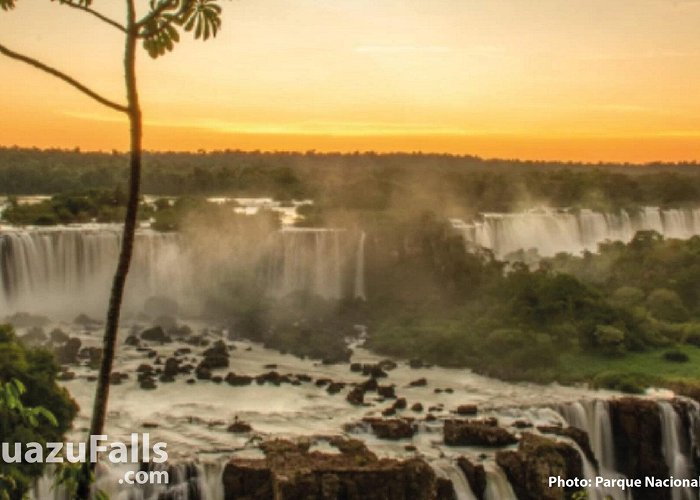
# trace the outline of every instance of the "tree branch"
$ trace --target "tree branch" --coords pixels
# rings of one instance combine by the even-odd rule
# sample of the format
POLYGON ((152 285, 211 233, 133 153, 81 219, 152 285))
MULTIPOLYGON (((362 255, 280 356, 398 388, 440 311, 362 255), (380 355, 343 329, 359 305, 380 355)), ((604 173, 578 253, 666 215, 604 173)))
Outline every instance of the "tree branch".
POLYGON ((69 2, 61 2, 61 5, 65 5, 70 7, 76 9, 86 12, 94 16, 104 22, 108 24, 125 33, 126 33, 126 29, 124 26, 102 14, 86 6, 69 2))
POLYGON ((25 63, 54 76, 62 80, 103 105, 124 113, 128 112, 128 107, 105 98, 90 89, 73 78, 58 70, 44 64, 34 59, 15 52, 0 44, 0 53, 8 57, 25 63))
POLYGON ((139 28, 143 27, 151 21, 157 18, 166 10, 177 7, 177 0, 161 0, 155 8, 149 13, 136 23, 136 27, 139 28))

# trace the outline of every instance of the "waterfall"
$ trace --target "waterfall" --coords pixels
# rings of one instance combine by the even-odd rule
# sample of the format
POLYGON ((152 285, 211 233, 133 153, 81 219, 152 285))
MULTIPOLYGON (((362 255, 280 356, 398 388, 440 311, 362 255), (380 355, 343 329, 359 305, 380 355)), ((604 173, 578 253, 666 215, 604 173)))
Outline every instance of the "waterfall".
MULTIPOLYGON (((613 479, 624 477, 616 471, 614 442, 612 432, 612 427, 608 402, 603 400, 585 400, 562 405, 557 409, 569 426, 583 430, 587 433, 593 454, 598 462, 598 472, 581 451, 578 446, 574 444, 581 454, 584 467, 584 474, 587 479, 593 479, 597 476, 613 479)), ((616 488, 597 488, 593 486, 588 489, 588 498, 602 500, 608 497, 614 500, 624 500, 629 497, 629 493, 616 488)))
POLYGON ((362 300, 366 300, 365 279, 365 248, 366 232, 361 231, 356 257, 355 270, 355 284, 354 297, 362 300))
MULTIPOLYGON (((669 469, 669 474, 675 478, 680 479, 689 479, 693 477, 693 468, 690 463, 689 456, 689 451, 690 447, 686 443, 680 418, 672 404, 666 401, 661 401, 659 404, 661 416, 663 448, 664 457, 669 469)), ((690 488, 671 488, 672 500, 689 500, 697 498, 697 494, 690 488)))
MULTIPOLYGON (((222 477, 223 465, 217 464, 188 462, 189 463, 166 464, 145 463, 141 467, 130 465, 98 464, 95 484, 96 488, 105 492, 112 500, 158 500, 165 498, 176 500, 218 500, 224 497, 222 477), (136 472, 140 470, 148 473, 154 471, 167 472, 168 484, 120 484, 128 471, 136 472)), ((35 482, 29 496, 30 500, 67 500, 65 488, 54 486, 55 470, 49 466, 43 475, 35 482)), ((129 480, 135 481, 133 474, 129 480)))
MULTIPOLYGON (((0 234, 0 315, 22 310, 61 315, 88 312, 103 311, 107 302, 110 281, 116 267, 121 240, 120 227, 112 225, 86 226, 43 229, 11 230, 0 234)), ((127 284, 128 290, 126 297, 142 299, 166 290, 171 293, 177 290, 182 282, 182 269, 177 264, 179 253, 178 235, 139 230, 136 236, 132 266, 127 284)))
POLYGON ((636 232, 642 230, 653 230, 668 238, 686 239, 700 234, 700 208, 690 209, 662 209, 655 207, 647 207, 631 212, 623 210, 612 213, 602 213, 584 209, 576 211, 565 209, 539 209, 514 213, 484 213, 475 221, 467 223, 458 219, 451 219, 452 227, 462 235, 468 247, 477 246, 493 250, 498 258, 502 258, 514 252, 535 249, 541 257, 549 257, 561 252, 579 254, 585 251, 596 251, 599 244, 606 241, 630 241, 636 232))
POLYGON ((342 297, 342 271, 344 256, 341 250, 341 238, 342 230, 323 228, 284 228, 278 234, 276 241, 278 257, 272 260, 272 269, 268 271, 268 285, 277 295, 284 295, 297 291, 309 291, 326 298, 336 299, 342 297))
POLYGON ((498 465, 485 463, 484 465, 487 479, 485 494, 484 493, 485 500, 518 500, 510 483, 503 470, 498 465))
POLYGON ((472 491, 466 478, 463 472, 457 464, 452 461, 443 459, 431 463, 432 466, 437 476, 451 480, 456 500, 477 500, 475 495, 472 491))
MULTIPOLYGON (((13 312, 26 311, 57 317, 71 317, 80 312, 100 316, 106 307, 111 280, 116 267, 121 241, 121 226, 108 224, 92 224, 79 226, 23 229, 13 228, 0 233, 0 319, 13 312)), ((256 259, 269 262, 265 285, 271 293, 281 295, 300 290, 310 291, 325 298, 337 299, 351 293, 364 298, 364 233, 356 253, 353 245, 346 245, 343 230, 322 228, 284 228, 274 234, 271 249, 262 245, 257 250, 256 259), (356 280, 353 286, 344 287, 344 276, 348 274, 356 280)), ((181 235, 140 229, 136 234, 133 258, 125 295, 127 310, 138 311, 148 296, 165 294, 185 304, 194 302, 202 288, 225 276, 225 265, 236 266, 236 249, 225 248, 223 254, 209 260, 181 235)), ((207 241, 199 243, 206 249, 207 241)))

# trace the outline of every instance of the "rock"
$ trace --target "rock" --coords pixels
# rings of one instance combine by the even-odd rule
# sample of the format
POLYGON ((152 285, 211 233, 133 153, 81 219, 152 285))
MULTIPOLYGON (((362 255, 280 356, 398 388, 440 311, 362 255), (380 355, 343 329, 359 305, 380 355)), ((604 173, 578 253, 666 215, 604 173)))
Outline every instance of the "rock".
POLYGON ((316 380, 315 385, 319 387, 323 387, 323 386, 327 385, 332 382, 332 380, 327 378, 320 378, 316 380))
POLYGON ((252 431, 252 426, 245 422, 241 421, 236 418, 232 424, 228 426, 227 431, 233 433, 244 433, 252 431))
POLYGON ((437 480, 436 494, 435 499, 438 500, 458 500, 455 491, 452 481, 448 478, 438 477, 437 480))
POLYGON ((177 320, 173 316, 165 315, 161 315, 156 318, 152 323, 154 327, 159 327, 166 331, 170 331, 177 330, 177 320))
POLYGON ((175 382, 175 376, 163 373, 159 376, 158 380, 162 383, 170 383, 175 382))
POLYGON ((396 410, 393 406, 382 410, 382 415, 386 417, 387 416, 392 416, 396 414, 396 410))
POLYGON ((93 319, 84 314, 80 314, 74 319, 73 323, 82 326, 86 328, 94 328, 99 326, 103 323, 101 321, 93 319))
POLYGON ((90 368, 95 369, 99 368, 101 363, 102 353, 102 349, 95 347, 84 347, 78 352, 78 357, 87 360, 87 364, 90 368))
POLYGON ((183 347, 185 348, 179 348, 175 350, 174 355, 175 357, 179 357, 187 355, 192 353, 192 349, 187 347, 183 347))
POLYGON ((575 448, 566 443, 556 442, 550 439, 530 433, 524 433, 517 451, 497 451, 496 456, 496 461, 506 474, 519 500, 559 500, 569 496, 579 488, 565 489, 555 486, 550 487, 548 483, 548 477, 557 476, 567 479, 581 478, 583 473, 583 463, 580 455, 575 448))
POLYGON ((44 331, 42 327, 32 327, 26 334, 22 335, 19 339, 23 344, 30 346, 40 346, 48 341, 48 337, 44 331))
POLYGON ((460 420, 446 420, 444 423, 444 441, 447 446, 470 446, 501 447, 516 443, 517 441, 516 437, 505 429, 498 427, 460 420))
POLYGON ((385 371, 389 371, 393 370, 397 368, 397 363, 392 360, 388 359, 384 359, 378 363, 378 367, 383 370, 385 371))
POLYGON ((407 406, 407 402, 405 398, 401 397, 402 398, 399 398, 394 402, 393 407, 395 409, 399 409, 401 410, 406 408, 407 406))
POLYGON ((157 388, 157 386, 154 379, 149 376, 140 380, 140 385, 141 389, 148 390, 152 390, 157 388))
POLYGON ((587 432, 575 427, 547 426, 538 426, 537 428, 540 432, 553 434, 567 437, 577 444, 591 464, 597 469, 598 467, 598 462, 592 450, 587 432))
POLYGON ((125 345, 133 346, 138 347, 140 344, 140 340, 137 336, 132 334, 128 336, 125 340, 125 345))
POLYGON ((58 380, 63 381, 69 381, 75 379, 76 374, 72 371, 66 370, 61 372, 60 372, 57 377, 58 380))
POLYGON ((345 384, 341 382, 333 382, 328 385, 328 386, 326 390, 329 394, 336 394, 340 392, 345 386, 345 384))
POLYGON ((433 421, 437 420, 437 417, 431 413, 427 413, 429 414, 426 414, 425 421, 433 421))
POLYGON ((477 406, 474 404, 462 404, 457 407, 456 412, 457 414, 462 416, 475 415, 477 414, 477 406))
POLYGON ((50 332, 49 336, 52 343, 57 344, 62 344, 68 341, 70 337, 64 332, 60 328, 55 328, 50 332))
POLYGON ((358 406, 364 405, 364 396, 365 392, 362 387, 359 386, 354 388, 347 394, 346 399, 349 403, 358 406))
POLYGON ((278 366, 277 364, 265 364, 263 367, 264 369, 269 370, 276 370, 278 366))
POLYGON ((423 406, 420 402, 416 402, 411 406, 411 410, 418 413, 423 411, 423 406))
POLYGON ((363 382, 360 386, 366 392, 372 391, 376 391, 378 388, 378 384, 376 379, 371 377, 370 378, 363 382))
POLYGON ((192 385, 196 383, 196 380, 193 378, 189 378, 191 379, 187 379, 186 382, 187 384, 192 385))
POLYGON ((415 429, 412 423, 405 419, 377 419, 367 418, 363 420, 370 424, 375 435, 380 439, 395 440, 408 438, 412 438, 415 433, 415 429))
POLYGON ((385 398, 387 399, 391 399, 396 398, 395 389, 396 388, 392 385, 393 386, 378 386, 377 388, 377 392, 380 396, 385 398))
POLYGON ((422 361, 422 360, 414 358, 409 361, 409 364, 410 368, 414 369, 418 369, 423 367, 424 365, 422 361))
POLYGON ((369 376, 373 378, 382 378, 388 376, 386 372, 378 365, 370 364, 364 364, 362 367, 362 375, 369 376))
POLYGON ((145 364, 141 364, 137 367, 136 372, 139 373, 150 374, 154 372, 152 365, 143 363, 145 364))
POLYGON ((188 337, 192 334, 192 329, 187 325, 180 325, 178 326, 176 325, 166 330, 168 334, 172 337, 178 338, 180 340, 184 339, 188 337))
POLYGON ((223 381, 223 377, 219 376, 212 376, 211 379, 212 382, 216 384, 221 384, 223 381))
POLYGON ((361 372, 362 370, 362 365, 359 363, 351 363, 350 368, 351 372, 361 372))
POLYGON ((225 380, 229 385, 234 386, 244 386, 249 385, 253 382, 253 377, 242 375, 237 375, 233 372, 229 372, 226 377, 225 380))
POLYGON ((166 343, 171 342, 171 338, 166 335, 162 327, 158 326, 144 330, 141 334, 141 339, 146 341, 153 342, 166 343))
POLYGON ((61 364, 74 364, 78 362, 78 354, 82 346, 80 339, 72 336, 64 345, 57 347, 54 351, 57 361, 61 364))
POLYGON ((210 369, 227 368, 229 365, 229 359, 228 348, 223 341, 219 340, 210 347, 203 352, 204 358, 199 365, 210 369))
POLYGON ((275 371, 272 371, 256 376, 256 380, 257 384, 270 383, 274 385, 279 386, 283 383, 290 383, 291 379, 286 375, 282 375, 275 371))
POLYGON ((210 369, 210 370, 214 369, 229 368, 229 362, 228 355, 217 354, 213 354, 206 357, 199 363, 199 366, 210 369))
POLYGON ((427 379, 425 378, 420 378, 409 383, 409 386, 413 387, 417 387, 426 386, 427 384, 427 379))
POLYGON ((145 421, 142 423, 142 427, 146 429, 151 429, 158 428, 159 426, 159 424, 155 422, 149 421, 145 421))
POLYGON ((465 457, 462 456, 457 459, 457 465, 463 472, 472 491, 478 500, 483 500, 485 496, 486 485, 487 479, 485 470, 483 465, 479 464, 475 464, 465 457))
POLYGON ((119 385, 122 383, 123 377, 122 379, 122 374, 118 372, 112 372, 110 375, 110 384, 113 385, 119 385))
POLYGON ((202 380, 210 380, 212 376, 211 371, 210 369, 206 367, 198 366, 195 371, 195 375, 197 379, 202 380))
POLYGON ((250 459, 234 458, 226 465, 223 473, 224 497, 228 500, 258 499, 267 500, 316 499, 322 500, 349 499, 379 500, 384 499, 407 500, 433 500, 437 498, 438 482, 433 470, 425 461, 416 458, 404 461, 389 459, 379 459, 360 442, 335 437, 330 439, 340 452, 332 454, 309 452, 309 443, 296 443, 278 440, 264 443, 263 447, 266 455, 264 459, 250 459))
POLYGON ((517 420, 513 422, 512 426, 519 429, 532 428, 533 424, 530 422, 522 420, 517 420))
MULTIPOLYGON (((643 479, 646 477, 669 477, 669 470, 664 459, 660 410, 656 401, 627 397, 608 401, 616 455, 617 469, 627 477, 643 479)), ((671 498, 670 488, 640 488, 635 490, 635 500, 667 500, 671 498)))
POLYGON ((163 370, 163 375, 170 377, 174 377, 180 373, 180 360, 172 357, 166 359, 163 370))

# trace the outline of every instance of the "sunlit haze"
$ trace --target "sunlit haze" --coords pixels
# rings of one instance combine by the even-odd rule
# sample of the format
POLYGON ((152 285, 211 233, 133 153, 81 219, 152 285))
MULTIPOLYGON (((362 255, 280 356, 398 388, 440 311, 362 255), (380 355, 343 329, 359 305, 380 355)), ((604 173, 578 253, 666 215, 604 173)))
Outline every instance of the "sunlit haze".
MULTIPOLYGON (((144 111, 146 148, 162 150, 234 149, 346 151, 363 150, 444 152, 506 158, 644 162, 700 159, 700 98, 696 88, 700 77, 700 0, 358 0, 236 0, 225 4, 222 31, 215 40, 204 43, 184 39, 173 53, 155 61, 139 52, 139 78, 144 111)), ((91 101, 68 86, 23 64, 0 57, 3 90, 0 94, 0 145, 122 150, 127 146, 127 129, 124 117, 91 101)), ((0 42, 63 70, 115 100, 123 100, 121 33, 84 14, 45 0, 20 0, 15 11, 0 12, 0 42)), ((121 2, 94 0, 93 7, 119 20, 123 17, 121 2)))

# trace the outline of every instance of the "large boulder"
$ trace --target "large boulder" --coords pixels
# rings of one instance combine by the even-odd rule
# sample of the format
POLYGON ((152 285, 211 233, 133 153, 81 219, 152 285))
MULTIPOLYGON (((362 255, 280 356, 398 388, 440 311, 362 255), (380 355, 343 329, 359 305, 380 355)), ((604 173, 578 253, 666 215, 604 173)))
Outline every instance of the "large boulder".
POLYGON ((457 459, 457 465, 463 472, 467 480, 472 491, 478 500, 484 500, 485 496, 487 478, 484 466, 480 464, 475 464, 465 457, 462 456, 457 459))
POLYGON ((395 440, 412 438, 416 431, 415 427, 410 420, 398 418, 393 419, 367 418, 363 419, 370 424, 375 435, 380 439, 395 440))
MULTIPOLYGON (((670 474, 663 454, 661 417, 658 403, 654 401, 628 397, 609 401, 609 408, 616 455, 617 469, 629 478, 640 478, 643 482, 645 477, 656 477, 667 478, 670 474)), ((671 498, 670 488, 640 488, 635 491, 635 500, 667 500, 671 498)))
POLYGON ((503 469, 511 484, 516 495, 519 500, 562 500, 581 488, 564 489, 555 485, 550 487, 548 481, 549 477, 556 476, 566 479, 583 478, 583 463, 578 450, 568 444, 530 433, 524 433, 517 451, 498 451, 496 455, 496 462, 503 469))
POLYGON ((295 443, 288 441, 274 441, 263 444, 265 459, 232 459, 226 466, 223 473, 224 495, 225 500, 280 500, 303 499, 333 500, 341 498, 351 500, 434 500, 438 498, 438 481, 431 467, 420 459, 401 461, 389 459, 379 459, 360 442, 341 438, 328 438, 331 442, 341 453, 328 454, 309 450, 309 443, 295 443))
POLYGON ((451 446, 472 446, 495 447, 501 447, 513 444, 517 442, 517 438, 506 429, 483 422, 479 421, 457 420, 445 420, 443 432, 445 444, 451 446))
POLYGON ((162 343, 171 342, 171 338, 165 334, 165 332, 162 327, 156 326, 145 330, 141 334, 141 339, 152 342, 158 342, 162 343))

